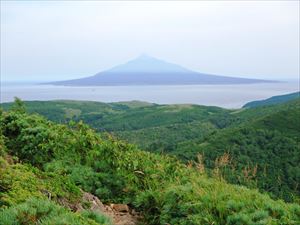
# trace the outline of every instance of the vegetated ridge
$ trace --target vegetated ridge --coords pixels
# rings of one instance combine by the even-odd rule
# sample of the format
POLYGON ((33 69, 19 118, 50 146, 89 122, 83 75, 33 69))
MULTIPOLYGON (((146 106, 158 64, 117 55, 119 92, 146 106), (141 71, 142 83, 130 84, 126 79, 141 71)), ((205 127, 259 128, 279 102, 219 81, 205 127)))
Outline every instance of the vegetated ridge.
POLYGON ((294 93, 286 94, 284 95, 274 96, 270 98, 264 100, 254 101, 248 103, 243 106, 243 108, 251 108, 260 106, 273 105, 283 103, 291 100, 300 98, 300 92, 296 92, 294 93))

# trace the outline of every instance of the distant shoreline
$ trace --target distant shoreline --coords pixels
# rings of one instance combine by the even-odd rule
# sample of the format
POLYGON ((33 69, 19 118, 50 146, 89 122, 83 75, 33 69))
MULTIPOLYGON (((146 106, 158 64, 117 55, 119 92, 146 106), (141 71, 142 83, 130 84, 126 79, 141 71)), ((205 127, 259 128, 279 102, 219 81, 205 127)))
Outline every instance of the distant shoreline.
POLYGON ((295 92, 299 90, 298 82, 283 82, 279 83, 270 83, 231 85, 154 85, 150 86, 146 85, 130 86, 82 86, 78 87, 72 86, 57 86, 53 85, 25 84, 1 84, 1 91, 0 102, 13 102, 15 95, 25 101, 38 100, 44 101, 61 99, 70 100, 88 101, 105 102, 104 103, 136 100, 161 104, 190 104, 216 106, 226 108, 240 108, 247 102, 264 99, 277 95, 281 95, 295 92))

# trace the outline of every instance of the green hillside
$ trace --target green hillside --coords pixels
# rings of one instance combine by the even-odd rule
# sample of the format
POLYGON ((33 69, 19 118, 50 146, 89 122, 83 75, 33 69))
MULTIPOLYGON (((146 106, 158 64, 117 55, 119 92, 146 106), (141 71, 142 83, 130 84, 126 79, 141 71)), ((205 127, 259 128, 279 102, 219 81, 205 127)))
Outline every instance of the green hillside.
MULTIPOLYGON (((106 103, 72 101, 26 102, 26 107, 29 112, 37 112, 54 121, 68 123, 71 118, 76 121, 82 120, 103 134, 107 131, 116 138, 135 144, 140 148, 151 152, 171 154, 187 164, 190 160, 197 161, 201 157, 209 175, 213 174, 218 166, 217 161, 225 156, 230 158, 227 164, 218 169, 224 178, 231 183, 244 185, 257 188, 261 191, 271 193, 273 198, 282 198, 290 202, 294 201, 299 202, 300 191, 299 187, 300 179, 299 175, 300 155, 299 145, 300 129, 300 100, 296 99, 282 104, 270 105, 252 108, 247 108, 236 110, 230 110, 214 107, 191 105, 160 105, 141 102, 106 103), (250 169, 254 173, 250 176, 250 169)), ((9 108, 12 104, 2 104, 5 109, 9 108)))
POLYGON ((219 175, 215 174, 214 178, 209 178, 200 163, 194 167, 190 165, 186 166, 170 156, 150 153, 140 150, 136 147, 96 133, 84 124, 71 122, 67 125, 56 124, 45 119, 38 115, 30 115, 25 113, 20 101, 13 111, 0 113, 1 135, 0 149, 1 155, 0 172, 0 221, 5 224, 34 224, 38 221, 42 224, 66 224, 108 224, 107 220, 100 215, 95 216, 90 213, 83 213, 73 212, 61 202, 75 202, 80 200, 80 188, 97 196, 105 202, 124 202, 143 214, 142 224, 184 224, 188 225, 211 224, 283 224, 299 224, 300 218, 300 206, 296 204, 288 204, 280 200, 275 201, 268 196, 241 186, 227 184, 219 175), (50 201, 46 199, 45 191, 53 196, 50 201))
POLYGON ((284 95, 274 96, 270 98, 264 100, 254 101, 248 103, 243 106, 243 108, 251 108, 258 107, 262 106, 271 105, 281 104, 295 99, 299 99, 300 97, 300 92, 294 92, 296 93, 292 93, 284 95))
POLYGON ((188 155, 196 159, 197 154, 203 155, 206 167, 213 169, 216 165, 216 160, 225 155, 230 156, 230 161, 223 169, 222 174, 229 182, 251 186, 257 186, 260 190, 269 192, 273 195, 291 201, 299 201, 300 190, 299 187, 300 179, 299 175, 300 167, 300 147, 299 143, 300 131, 300 100, 295 100, 280 106, 258 108, 253 113, 253 109, 236 113, 239 117, 244 118, 245 122, 219 130, 203 139, 182 142, 178 144, 177 149, 172 153, 188 155), (249 176, 250 170, 255 173, 249 176), (247 174, 249 179, 245 179, 245 174, 247 174), (260 116, 260 112, 266 112, 260 116))
POLYGON ((200 154, 204 155, 205 165, 210 168, 214 168, 216 164, 216 160, 226 154, 230 155, 230 162, 223 169, 223 175, 229 182, 240 184, 251 184, 251 182, 260 189, 267 191, 278 197, 291 201, 299 199, 300 167, 300 147, 299 143, 300 131, 300 108, 298 103, 294 109, 284 110, 275 113, 253 121, 244 123, 236 127, 232 127, 221 130, 215 134, 208 137, 203 141, 198 142, 187 142, 181 143, 179 149, 184 152, 187 149, 193 149, 192 155, 200 154), (245 173, 247 173, 246 178, 250 178, 245 180, 245 173), (227 167, 231 168, 229 171, 227 167))
MULTIPOLYGON (((79 121, 82 120, 97 130, 103 132, 103 131, 112 132, 119 137, 128 137, 128 140, 132 141, 147 149, 152 145, 159 145, 165 148, 165 143, 170 144, 169 140, 173 140, 171 144, 175 144, 181 141, 196 137, 202 136, 211 130, 222 128, 229 125, 239 118, 232 114, 232 110, 223 109, 218 107, 212 107, 193 105, 159 105, 140 102, 106 103, 73 101, 33 101, 31 102, 25 102, 26 108, 30 113, 38 113, 55 122, 67 122, 71 120, 79 121), (145 133, 148 141, 144 142, 145 133), (164 138, 160 138, 162 134, 164 138)), ((12 103, 5 103, 1 105, 6 110, 11 107, 12 103)))
MULTIPOLYGON (((111 131, 134 130, 142 128, 166 125, 171 125, 175 123, 184 123, 202 120, 211 120, 219 126, 224 126, 225 121, 221 121, 221 117, 226 116, 231 117, 230 112, 233 112, 230 110, 224 109, 217 107, 213 107, 193 105, 162 105, 140 102, 98 103, 100 102, 76 101, 31 101, 25 102, 26 108, 30 113, 34 112, 45 116, 49 119, 56 122, 63 122, 71 119, 76 120, 83 120, 92 126, 97 129, 103 129, 107 131, 111 131)), ((10 103, 4 103, 0 106, 5 109, 9 109, 12 104, 10 103)))

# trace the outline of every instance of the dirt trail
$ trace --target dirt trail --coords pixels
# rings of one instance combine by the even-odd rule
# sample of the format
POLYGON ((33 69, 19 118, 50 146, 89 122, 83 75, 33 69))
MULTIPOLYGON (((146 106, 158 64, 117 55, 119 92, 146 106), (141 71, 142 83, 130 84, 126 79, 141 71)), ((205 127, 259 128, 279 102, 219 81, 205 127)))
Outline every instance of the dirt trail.
MULTIPOLYGON (((113 222, 114 225, 137 225, 139 220, 141 219, 141 216, 133 210, 130 209, 127 205, 121 204, 115 204, 105 205, 95 196, 89 193, 84 192, 83 195, 83 199, 81 199, 85 202, 88 202, 90 205, 90 210, 97 212, 99 212, 111 218, 113 222)), ((79 211, 83 210, 82 206, 78 206, 77 210, 79 211)))

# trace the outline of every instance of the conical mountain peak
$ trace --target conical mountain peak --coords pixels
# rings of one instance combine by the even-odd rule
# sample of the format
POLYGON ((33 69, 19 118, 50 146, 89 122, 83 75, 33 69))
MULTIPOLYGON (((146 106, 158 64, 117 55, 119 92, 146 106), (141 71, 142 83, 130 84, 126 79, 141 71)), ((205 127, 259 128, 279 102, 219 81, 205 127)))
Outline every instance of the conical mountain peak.
POLYGON ((141 73, 139 72, 148 73, 159 73, 170 72, 177 73, 188 72, 188 69, 186 69, 178 65, 164 61, 148 55, 146 54, 142 54, 124 64, 115 67, 109 70, 111 72, 124 72, 141 73))
POLYGON ((166 63, 166 62, 162 60, 157 58, 144 53, 136 57, 129 61, 128 60, 128 64, 130 62, 137 62, 141 61, 144 62, 146 61, 150 61, 154 62, 154 61, 158 62, 162 62, 166 63))
POLYGON ((155 58, 147 54, 144 53, 135 58, 135 60, 144 60, 155 59, 155 58))
POLYGON ((269 82, 264 80, 251 79, 237 78, 206 74, 193 71, 176 64, 172 63, 150 56, 146 54, 142 54, 131 60, 123 64, 114 67, 108 70, 100 72, 92 76, 80 79, 56 82, 51 83, 58 85, 84 86, 95 85, 169 85, 192 84, 233 84, 254 83, 269 82))

